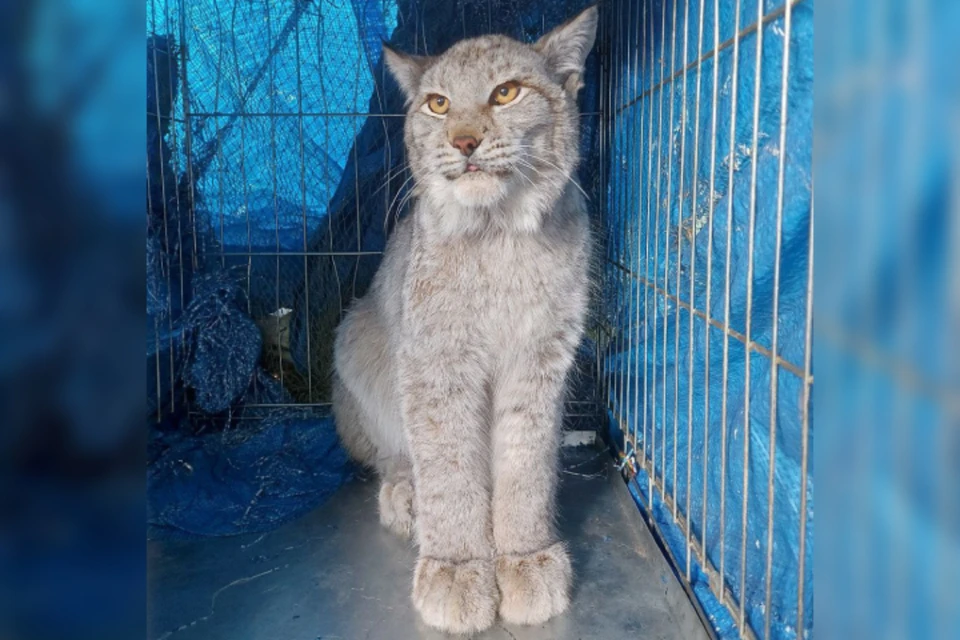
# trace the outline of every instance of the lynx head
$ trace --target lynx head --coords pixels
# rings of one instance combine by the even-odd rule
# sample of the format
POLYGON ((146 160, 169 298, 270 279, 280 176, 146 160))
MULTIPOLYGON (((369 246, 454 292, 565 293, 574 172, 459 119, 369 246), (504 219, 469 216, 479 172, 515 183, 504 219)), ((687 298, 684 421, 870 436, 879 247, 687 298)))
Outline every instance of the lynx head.
POLYGON ((385 61, 407 98, 408 112, 405 125, 405 142, 418 197, 425 199, 432 225, 449 234, 479 231, 489 224, 522 231, 535 230, 566 188, 578 162, 579 130, 576 97, 581 86, 585 60, 594 43, 598 10, 593 6, 530 45, 502 36, 487 36, 461 41, 437 57, 410 56, 385 48, 385 61))

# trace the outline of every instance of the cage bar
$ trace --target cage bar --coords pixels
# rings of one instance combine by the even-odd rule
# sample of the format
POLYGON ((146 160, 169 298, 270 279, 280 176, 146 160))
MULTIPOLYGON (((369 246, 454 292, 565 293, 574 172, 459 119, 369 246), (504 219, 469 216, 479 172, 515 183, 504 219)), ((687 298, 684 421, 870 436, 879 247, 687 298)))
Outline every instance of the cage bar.
MULTIPOLYGON (((192 259, 192 268, 195 272, 198 268, 198 254, 196 214, 195 204, 196 200, 195 185, 193 170, 192 131, 190 126, 184 126, 184 139, 183 156, 185 161, 187 182, 189 189, 189 206, 187 212, 189 216, 192 230, 191 237, 193 246, 192 259)), ((190 49, 186 44, 186 10, 181 2, 179 26, 181 49, 180 53, 181 75, 181 96, 184 122, 189 124, 191 120, 190 85, 188 69, 189 65, 190 49)))
MULTIPOLYGON (((754 75, 754 96, 753 106, 750 203, 749 211, 747 261, 747 279, 745 335, 750 342, 752 328, 753 286, 757 205, 757 183, 760 99, 762 82, 762 60, 763 28, 756 31, 756 49, 754 75)), ((746 624, 746 575, 748 543, 750 445, 751 429, 750 417, 751 411, 751 359, 749 350, 746 350, 745 362, 743 444, 743 475, 742 482, 740 584, 739 596, 740 600, 739 623, 741 635, 746 624)), ((763 2, 758 2, 757 24, 762 24, 763 2)))
MULTIPOLYGON (((640 247, 643 217, 643 190, 642 185, 644 176, 643 151, 644 116, 649 103, 643 102, 635 122, 639 123, 639 133, 636 137, 638 144, 636 156, 641 160, 634 163, 637 169, 636 188, 637 197, 636 206, 636 233, 635 258, 636 270, 638 274, 646 265, 646 243, 642 257, 640 247)), ((633 94, 638 93, 641 87, 641 75, 646 67, 646 49, 641 46, 641 38, 645 33, 640 24, 645 25, 647 8, 645 3, 642 7, 643 17, 641 22, 639 7, 637 17, 633 26, 634 32, 635 67, 633 72, 634 86, 633 94)), ((634 394, 633 403, 635 410, 644 414, 642 418, 635 416, 632 441, 634 452, 640 447, 640 424, 644 425, 644 437, 646 421, 646 393, 640 398, 640 354, 636 353, 634 370, 634 394)), ((634 343, 639 343, 641 318, 647 314, 646 299, 646 289, 644 289, 644 310, 641 316, 640 295, 636 294, 634 326, 634 343)), ((631 351, 637 351, 634 347, 631 351)))
MULTIPOLYGON (((624 387, 624 395, 621 401, 626 408, 624 438, 632 432, 632 421, 635 405, 629 401, 630 395, 630 364, 634 358, 633 342, 634 318, 639 316, 635 309, 638 305, 631 288, 632 285, 627 277, 627 286, 623 288, 629 300, 625 333, 627 348, 624 353, 626 357, 623 366, 623 376, 627 383, 624 387)), ((638 182, 634 177, 635 168, 632 163, 628 170, 629 182, 625 191, 624 221, 626 248, 625 258, 629 260, 631 251, 635 251, 635 242, 638 238, 634 232, 634 226, 628 212, 632 211, 638 182)), ((633 16, 635 4, 631 3, 628 9, 627 20, 623 27, 627 53, 626 65, 627 71, 626 94, 631 95, 635 89, 635 64, 631 64, 631 55, 635 57, 636 51, 630 39, 630 30, 634 20, 633 16)), ((628 157, 635 157, 636 145, 633 112, 625 111, 622 115, 625 120, 624 126, 626 137, 626 147, 628 157)))
POLYGON ((802 423, 801 454, 801 480, 799 510, 799 541, 797 599, 797 630, 804 629, 804 599, 806 584, 805 576, 807 511, 807 484, 806 479, 809 462, 810 409, 812 386, 810 374, 812 369, 812 348, 814 251, 813 251, 815 199, 811 198, 809 224, 808 263, 805 317, 804 368, 806 375, 803 385, 801 416, 802 423))
MULTIPOLYGON (((300 179, 302 214, 303 252, 303 287, 305 302, 305 321, 307 327, 312 327, 310 298, 309 265, 309 243, 307 203, 306 167, 304 133, 303 95, 301 47, 300 30, 298 25, 295 29, 296 91, 300 164, 300 179)), ((311 339, 312 331, 308 330, 305 332, 307 368, 307 402, 314 402, 313 365, 313 359, 311 339)), ((279 366, 282 377, 283 371, 281 352, 279 366)), ((279 289, 279 265, 280 255, 277 260, 279 289)), ((278 335, 280 328, 280 316, 277 320, 278 335)), ((280 248, 278 230, 278 253, 280 248)), ((278 299, 277 304, 277 309, 281 308, 278 299)), ((361 249, 358 242, 357 252, 361 249)), ((279 217, 277 224, 279 230, 279 217)), ((271 123, 276 121, 271 118, 271 123)))
MULTIPOLYGON (((665 221, 665 241, 667 245, 666 260, 664 272, 664 288, 668 290, 668 281, 670 277, 670 262, 672 235, 669 231, 671 227, 671 206, 673 174, 674 122, 674 110, 676 102, 676 83, 671 83, 670 141, 668 155, 670 166, 668 173, 667 206, 667 213, 665 221)), ((676 363, 679 350, 679 331, 675 322, 674 333, 674 386, 673 419, 673 457, 672 461, 673 517, 675 524, 677 520, 676 506, 677 502, 677 454, 679 391, 679 368, 676 363)), ((677 16, 677 1, 673 5, 672 19, 671 72, 676 66, 677 16)), ((683 149, 681 144, 680 153, 680 191, 678 199, 677 229, 682 219, 682 183, 683 149)), ((678 236, 675 247, 677 279, 677 293, 679 296, 679 281, 681 244, 678 236)), ((668 322, 669 310, 665 303, 664 321, 665 327, 664 354, 663 362, 666 374, 667 356, 666 326, 668 322)), ((683 134, 683 104, 680 115, 681 137, 683 134)), ((679 306, 675 306, 677 319, 679 316, 679 306)), ((664 379, 665 387, 667 382, 665 374, 664 379)))
MULTIPOLYGON (((779 336, 780 267, 782 243, 787 130, 790 46, 792 19, 792 8, 788 7, 784 14, 783 57, 781 81, 780 110, 779 152, 777 175, 777 190, 772 309, 772 353, 778 356, 779 336)), ((769 455, 768 466, 768 509, 765 571, 765 588, 764 605, 765 617, 763 637, 770 638, 774 529, 776 447, 778 392, 779 379, 777 362, 775 357, 771 362, 770 377, 769 455)), ((801 474, 801 480, 805 491, 805 474, 801 474)), ((803 380, 803 386, 807 390, 807 381, 803 380)), ((798 612, 802 615, 802 606, 798 606, 798 612)), ((796 628, 804 629, 802 623, 796 628)), ((802 559, 800 573, 802 577, 802 559)))
MULTIPOLYGON (((650 267, 650 242, 652 173, 653 165, 652 159, 653 139, 653 100, 646 100, 648 116, 647 151, 645 231, 644 246, 644 260, 642 273, 645 279, 650 267)), ((649 322, 644 318, 644 351, 643 372, 644 388, 643 411, 644 435, 641 460, 645 463, 649 457, 645 453, 653 438, 655 423, 652 418, 652 409, 647 406, 653 390, 649 385, 649 377, 647 373, 647 363, 652 362, 650 356, 649 322), (647 431, 648 419, 650 431, 647 431)), ((650 68, 643 67, 649 78, 653 79, 654 59, 654 49, 652 34, 652 11, 648 11, 649 4, 644 2, 644 36, 650 42, 649 57, 650 68), (648 30, 647 15, 651 15, 648 30)), ((644 316, 650 313, 649 287, 644 287, 644 316)), ((648 495, 652 495, 652 467, 648 471, 649 482, 647 489, 648 495)))
MULTIPOLYGON (((709 313, 711 309, 713 262, 713 230, 715 206, 715 191, 717 135, 718 90, 719 70, 719 20, 714 18, 714 55, 711 110, 711 132, 708 206, 707 238, 707 273, 705 297, 705 307, 709 313)), ((711 325, 707 319, 704 328, 704 359, 706 363, 703 382, 705 447, 703 465, 703 493, 701 547, 706 549, 706 544, 709 524, 708 501, 709 460, 710 408, 710 362, 710 349, 711 325)), ((719 13, 719 0, 714 0, 713 5, 715 18, 719 13)), ((721 431, 726 430, 721 422, 721 431)), ((702 67, 702 61, 698 65, 702 67)))
MULTIPOLYGON (((653 279, 656 283, 660 259, 660 230, 661 192, 663 155, 662 150, 663 109, 664 90, 661 86, 659 101, 657 135, 657 164, 655 196, 654 245, 653 279)), ((653 462, 652 477, 656 480, 657 447, 657 399, 658 385, 656 381, 657 350, 658 344, 658 321, 660 317, 659 306, 654 299, 653 312, 653 358, 651 364, 651 376, 654 380, 652 415, 653 436, 651 453, 653 462)), ((666 37, 662 37, 659 63, 661 80, 665 73, 665 67, 666 37)), ((662 21, 660 33, 665 36, 666 32, 666 10, 662 7, 662 21)), ((664 419, 661 417, 660 426, 662 430, 660 434, 661 448, 665 452, 664 437, 664 419)), ((661 407, 666 403, 665 394, 661 396, 661 407)), ((665 474, 664 466, 661 462, 661 473, 665 474)), ((655 40, 651 33, 651 41, 655 40)), ((661 416, 665 414, 661 411, 661 416)))
MULTIPOLYGON (((274 214, 275 236, 276 247, 278 254, 275 261, 275 287, 274 306, 276 310, 280 310, 281 262, 280 224, 278 193, 278 174, 276 133, 277 119, 270 118, 270 145, 272 200, 274 214)), ((269 86, 271 107, 276 95, 276 65, 271 57, 269 68, 269 86)), ((304 170, 304 145, 302 123, 302 117, 298 121, 299 126, 298 153, 301 169, 301 177, 304 170)), ((298 79, 296 90, 297 94, 298 110, 301 103, 301 84, 299 80, 300 67, 301 63, 299 53, 299 28, 296 32, 297 69, 298 79)), ((267 36, 268 43, 272 43, 273 39, 271 11, 269 5, 265 7, 267 36)), ((282 352, 278 352, 278 368, 281 378, 281 385, 283 380, 282 352)), ((278 315, 274 323, 279 334, 281 319, 278 315)), ((258 394, 259 389, 255 387, 255 399, 258 394)), ((303 192, 305 198, 305 186, 303 192)), ((252 260, 252 256, 247 257, 252 260)))
MULTIPOLYGON (((736 133, 737 103, 739 80, 739 38, 733 41, 733 52, 732 91, 730 115, 730 140, 728 170, 728 205, 726 227, 726 245, 724 287, 724 325, 730 327, 731 296, 730 285, 732 232, 733 220, 734 166, 736 133)), ((720 549, 720 578, 725 580, 726 572, 725 560, 726 552, 726 497, 727 425, 729 360, 729 334, 724 332, 723 350, 721 427, 722 431, 721 454, 720 527, 719 541, 720 549)), ((736 0, 734 24, 739 28, 740 20, 740 0, 736 0)))
MULTIPOLYGON (((184 308, 185 300, 184 284, 186 271, 183 262, 183 252, 182 213, 184 208, 181 202, 179 184, 175 184, 174 196, 177 210, 176 223, 176 253, 180 277, 179 286, 180 308, 184 308)), ((181 149, 178 153, 179 143, 179 135, 177 127, 171 127, 169 136, 171 143, 171 152, 174 159, 184 156, 181 149)), ((167 34, 174 33, 170 20, 169 13, 165 15, 166 28, 167 34)), ((168 65, 167 70, 170 86, 174 86, 172 65, 168 65)), ((185 129, 189 128, 190 119, 184 114, 185 129)), ((182 44, 178 55, 184 55, 182 44)), ((165 199, 164 213, 167 212, 165 199)), ((174 167, 175 172, 178 167, 174 167)), ((183 9, 181 5, 181 14, 183 9)))
MULTIPOLYGON (((691 188, 690 239, 691 246, 689 296, 691 307, 688 311, 688 394, 686 503, 685 510, 687 525, 685 529, 686 548, 685 576, 688 583, 691 579, 691 568, 692 536, 690 524, 693 519, 691 500, 692 495, 693 439, 694 381, 694 333, 695 317, 693 310, 695 300, 697 225, 697 190, 696 185, 699 172, 699 151, 701 84, 702 65, 696 64, 696 80, 693 153, 691 188)), ((702 56, 704 0, 700 0, 697 22, 698 27, 697 54, 698 59, 702 56)), ((704 443, 704 477, 706 480, 707 441, 705 436, 704 443)), ((705 530, 706 520, 704 515, 701 528, 705 530)), ((706 504, 706 489, 701 498, 706 504)), ((686 86, 686 66, 683 77, 686 86)), ((709 359, 706 359, 706 368, 709 368, 709 359)), ((704 420, 705 430, 709 420, 704 420)), ((688 30, 685 19, 685 32, 688 30)))
MULTIPOLYGON (((617 306, 618 319, 617 324, 617 335, 621 341, 617 351, 619 363, 617 367, 617 418, 622 420, 624 409, 627 405, 623 400, 625 380, 623 361, 629 346, 629 330, 630 312, 628 308, 632 303, 629 288, 622 274, 617 288, 621 302, 617 306)), ((620 245, 625 251, 630 243, 628 236, 630 225, 628 217, 624 212, 629 210, 629 188, 620 189, 619 207, 620 211, 620 245)), ((627 43, 623 37, 623 5, 621 5, 618 23, 621 33, 617 40, 620 46, 621 78, 630 73, 630 62, 627 43)), ((626 124, 619 128, 620 148, 629 151, 630 140, 626 124)), ((631 87, 628 82, 621 82, 619 102, 623 104, 631 87)), ((621 113, 621 122, 626 121, 629 114, 621 113)), ((630 7, 627 7, 627 20, 629 20, 630 7)))

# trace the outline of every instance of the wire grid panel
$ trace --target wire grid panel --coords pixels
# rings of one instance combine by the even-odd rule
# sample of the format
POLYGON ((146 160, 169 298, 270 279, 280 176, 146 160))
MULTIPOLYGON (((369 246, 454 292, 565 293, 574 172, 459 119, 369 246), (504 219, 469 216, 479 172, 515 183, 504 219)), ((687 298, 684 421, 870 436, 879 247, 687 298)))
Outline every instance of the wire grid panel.
MULTIPOLYGON (((209 261, 215 261, 242 280, 248 312, 260 326, 266 340, 262 366, 282 383, 300 405, 327 405, 331 331, 346 305, 374 270, 386 233, 360 215, 381 213, 395 203, 402 179, 375 189, 362 184, 362 177, 392 175, 403 158, 386 154, 363 158, 357 136, 368 127, 367 146, 383 146, 382 139, 396 133, 367 123, 396 115, 371 108, 371 97, 377 94, 381 42, 396 25, 396 2, 371 4, 363 20, 358 20, 351 1, 271 3, 267 2, 191 3, 180 0, 155 0, 148 5, 148 32, 166 37, 175 57, 170 66, 169 92, 179 94, 163 116, 159 90, 151 112, 172 121, 161 154, 170 154, 169 167, 178 184, 163 200, 163 226, 173 228, 195 245, 191 251, 159 251, 179 286, 187 291, 193 274, 209 270, 209 261)), ((259 396, 255 384, 253 404, 275 402, 259 396)), ((180 309, 170 309, 166 316, 172 327, 180 309)))
POLYGON ((605 7, 609 39, 605 104, 609 191, 603 212, 604 239, 601 364, 601 388, 617 438, 681 570, 701 598, 724 605, 706 608, 723 637, 793 638, 812 630, 812 497, 810 443, 812 259, 812 1, 794 0, 788 3, 747 0, 614 2, 605 7))

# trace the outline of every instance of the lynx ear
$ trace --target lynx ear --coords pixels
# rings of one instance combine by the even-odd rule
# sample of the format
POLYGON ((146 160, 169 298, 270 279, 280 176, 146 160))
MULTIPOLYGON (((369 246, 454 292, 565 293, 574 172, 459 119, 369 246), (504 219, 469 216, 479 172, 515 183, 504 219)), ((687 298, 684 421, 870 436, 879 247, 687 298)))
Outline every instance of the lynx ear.
POLYGON ((383 47, 384 59, 388 68, 403 92, 408 103, 414 98, 418 89, 421 76, 429 64, 431 58, 424 56, 418 56, 400 53, 392 49, 384 43, 383 47))
POLYGON ((532 47, 546 57, 548 69, 571 95, 575 95, 583 85, 581 78, 584 68, 585 61, 594 44, 598 20, 598 10, 596 6, 591 6, 572 19, 556 28, 539 39, 532 47))

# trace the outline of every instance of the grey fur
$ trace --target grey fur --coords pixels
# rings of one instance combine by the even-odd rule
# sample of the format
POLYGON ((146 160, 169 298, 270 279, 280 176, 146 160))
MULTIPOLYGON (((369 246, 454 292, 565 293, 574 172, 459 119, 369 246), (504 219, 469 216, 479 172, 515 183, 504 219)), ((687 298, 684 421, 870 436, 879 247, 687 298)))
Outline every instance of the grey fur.
POLYGON ((376 469, 382 478, 379 506, 383 524, 401 535, 414 535, 420 555, 414 577, 413 602, 427 624, 449 632, 470 633, 490 627, 498 614, 511 623, 539 624, 568 607, 571 572, 569 558, 554 529, 558 452, 564 387, 581 336, 588 302, 590 241, 584 197, 571 176, 578 162, 578 117, 576 99, 585 60, 595 37, 597 11, 591 8, 530 46, 498 35, 462 41, 437 58, 419 58, 385 50, 386 61, 408 97, 405 139, 417 197, 411 214, 396 227, 369 293, 353 305, 338 330, 335 347, 334 408, 341 437, 353 456, 376 469), (489 104, 493 88, 511 80, 527 88, 515 102, 505 107, 489 104), (441 118, 423 109, 427 94, 441 94, 449 100, 449 111, 441 118), (458 135, 474 136, 481 143, 468 159, 450 143, 458 135), (468 173, 468 161, 482 170, 468 173))

